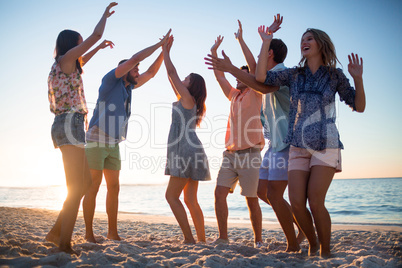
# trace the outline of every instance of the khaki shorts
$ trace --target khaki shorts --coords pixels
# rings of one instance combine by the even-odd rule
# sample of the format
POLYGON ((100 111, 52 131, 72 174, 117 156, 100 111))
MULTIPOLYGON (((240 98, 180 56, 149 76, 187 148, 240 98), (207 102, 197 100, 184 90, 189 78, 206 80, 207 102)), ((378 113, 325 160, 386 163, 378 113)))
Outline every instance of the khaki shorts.
POLYGON ((260 151, 256 152, 244 152, 240 153, 228 151, 223 152, 223 158, 221 167, 218 174, 217 181, 217 185, 226 187, 230 188, 230 193, 233 193, 234 190, 238 181, 241 188, 240 194, 247 197, 257 197, 257 193, 259 177, 259 170, 261 163, 261 156, 260 151))
POLYGON ((342 172, 341 159, 341 149, 326 149, 322 151, 316 151, 298 147, 290 146, 289 157, 289 165, 288 170, 297 170, 310 171, 311 167, 319 165, 320 166, 327 166, 335 168, 336 172, 342 172))
POLYGON ((107 169, 112 170, 121 170, 121 162, 119 148, 119 144, 107 144, 95 142, 88 142, 85 148, 87 160, 88 160, 88 164, 90 169, 99 170, 107 169))

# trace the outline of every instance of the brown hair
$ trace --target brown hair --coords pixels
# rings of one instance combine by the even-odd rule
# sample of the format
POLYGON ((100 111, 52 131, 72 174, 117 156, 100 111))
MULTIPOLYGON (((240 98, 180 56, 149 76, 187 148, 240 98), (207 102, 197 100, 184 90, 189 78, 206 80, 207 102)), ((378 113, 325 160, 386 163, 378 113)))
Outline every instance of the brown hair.
POLYGON ((190 83, 188 88, 189 92, 194 98, 196 103, 197 111, 196 113, 197 117, 196 121, 196 125, 199 126, 205 114, 206 109, 205 102, 207 95, 206 86, 203 77, 198 74, 194 73, 190 73, 190 83))
MULTIPOLYGON (((308 28, 304 34, 303 33, 302 38, 307 33, 311 33, 316 41, 319 47, 319 49, 321 53, 322 59, 324 66, 328 67, 329 70, 335 70, 336 68, 336 63, 338 62, 340 63, 336 55, 336 52, 335 47, 332 41, 328 35, 323 31, 318 29, 308 28)), ((303 68, 306 67, 307 63, 307 59, 303 56, 299 63, 299 67, 303 68)))
MULTIPOLYGON (((71 30, 62 30, 64 31, 60 32, 58 36, 56 41, 55 54, 55 60, 58 61, 60 57, 64 55, 71 49, 78 45, 78 40, 79 42, 80 35, 78 32, 71 30)), ((82 67, 82 59, 81 57, 76 60, 76 67, 80 74, 83 72, 82 67)))
POLYGON ((274 55, 274 59, 273 57, 274 62, 279 63, 283 63, 287 55, 287 51, 288 52, 286 44, 280 39, 273 38, 270 44, 269 50, 271 50, 272 48, 274 55))

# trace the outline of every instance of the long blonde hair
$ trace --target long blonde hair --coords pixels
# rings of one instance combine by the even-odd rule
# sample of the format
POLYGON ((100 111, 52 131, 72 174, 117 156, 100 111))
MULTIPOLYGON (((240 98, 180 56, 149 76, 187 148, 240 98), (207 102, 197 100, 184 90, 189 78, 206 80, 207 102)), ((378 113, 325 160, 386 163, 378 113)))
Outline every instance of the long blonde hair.
MULTIPOLYGON (((328 67, 329 70, 335 70, 336 68, 336 64, 337 62, 341 64, 336 55, 336 52, 335 47, 332 41, 328 35, 323 31, 318 29, 308 28, 302 36, 303 37, 307 33, 311 33, 316 41, 319 47, 319 49, 321 53, 322 59, 324 66, 328 67)), ((299 67, 304 69, 307 65, 307 60, 303 55, 299 63, 299 67)))

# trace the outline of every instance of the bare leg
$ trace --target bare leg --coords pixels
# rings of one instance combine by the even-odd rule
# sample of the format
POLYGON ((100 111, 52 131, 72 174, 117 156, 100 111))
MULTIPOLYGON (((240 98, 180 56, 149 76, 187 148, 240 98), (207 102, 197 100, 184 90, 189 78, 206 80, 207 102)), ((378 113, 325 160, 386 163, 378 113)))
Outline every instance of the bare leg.
POLYGON ((61 212, 54 226, 50 231, 46 238, 47 239, 59 245, 59 249, 70 254, 77 254, 71 247, 71 239, 81 199, 89 186, 91 181, 91 177, 88 166, 84 148, 72 145, 65 145, 60 147, 62 153, 67 185, 68 193, 61 212))
POLYGON ((272 206, 273 209, 284 232, 287 239, 287 247, 286 252, 295 252, 300 250, 299 244, 297 241, 295 232, 293 224, 293 214, 290 206, 287 202, 283 197, 284 192, 287 186, 287 181, 268 181, 268 186, 267 197, 272 206))
POLYGON ((262 216, 261 209, 259 205, 258 198, 256 197, 246 197, 248 207, 250 215, 250 219, 251 221, 254 234, 254 242, 256 243, 258 242, 262 242, 262 216))
MULTIPOLYGON (((57 246, 59 246, 60 242, 61 223, 63 218, 63 207, 61 211, 60 211, 55 223, 52 228, 48 233, 45 238, 48 241, 53 243, 57 246)), ((63 206, 64 208, 64 205, 63 206)))
POLYGON ((54 225, 45 238, 46 240, 53 243, 57 246, 59 246, 60 240, 61 223, 62 219, 62 215, 63 209, 62 209, 59 214, 54 225))
MULTIPOLYGON (((298 228, 298 232, 296 238, 298 244, 300 245, 306 238, 306 237, 303 232, 296 220, 294 215, 293 214, 293 219, 294 223, 297 227, 298 228)), ((290 208, 291 210, 291 207, 290 208)))
POLYGON ((192 180, 190 179, 184 188, 184 201, 190 212, 194 225, 197 235, 197 240, 200 242, 206 242, 205 233, 204 216, 200 206, 198 202, 197 196, 198 186, 198 181, 192 180))
POLYGON ((315 225, 317 230, 318 237, 320 242, 320 253, 321 257, 330 257, 330 249, 331 227, 331 221, 330 216, 325 206, 325 198, 328 190, 333 178, 335 172, 335 168, 324 166, 312 166, 311 171, 308 187, 308 192, 307 192, 309 204, 314 220, 315 225))
POLYGON ((228 238, 228 231, 227 227, 228 219, 228 214, 227 197, 229 193, 230 188, 222 186, 217 185, 215 189, 215 212, 217 220, 219 232, 219 238, 227 240, 228 238))
POLYGON ((266 203, 271 206, 271 205, 267 197, 268 189, 268 180, 261 180, 260 178, 258 186, 257 195, 260 199, 266 203))
POLYGON ((108 216, 108 231, 107 238, 120 241, 121 239, 118 234, 117 227, 118 205, 118 197, 120 188, 119 181, 119 176, 120 170, 114 170, 104 169, 104 173, 107 186, 106 209, 108 216))
POLYGON ((85 224, 86 230, 85 239, 90 242, 96 243, 97 242, 94 236, 93 229, 93 222, 96 204, 96 199, 97 195, 102 179, 102 170, 98 170, 90 169, 92 177, 92 185, 85 194, 83 201, 83 213, 85 224))
POLYGON ((310 172, 299 170, 292 170, 288 172, 289 197, 293 213, 299 225, 307 239, 309 243, 309 255, 315 255, 319 248, 311 215, 309 211, 306 206, 307 198, 307 191, 309 180, 310 172))
POLYGON ((188 244, 194 244, 195 242, 194 238, 192 234, 185 209, 179 198, 184 188, 190 179, 180 178, 171 176, 169 182, 165 195, 166 199, 169 204, 174 215, 179 224, 184 236, 184 240, 183 243, 188 244))

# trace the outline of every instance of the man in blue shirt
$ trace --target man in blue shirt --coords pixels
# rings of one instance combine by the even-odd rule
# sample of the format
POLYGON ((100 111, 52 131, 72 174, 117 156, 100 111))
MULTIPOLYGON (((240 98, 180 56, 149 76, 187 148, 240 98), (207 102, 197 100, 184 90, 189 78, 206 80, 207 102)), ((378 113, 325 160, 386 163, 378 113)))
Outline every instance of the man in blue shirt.
MULTIPOLYGON (((288 184, 288 173, 289 145, 284 142, 288 131, 290 102, 289 88, 285 86, 281 86, 277 91, 265 94, 263 99, 262 114, 262 118, 264 122, 264 135, 269 141, 269 146, 264 156, 260 169, 260 174, 258 190, 258 195, 261 200, 272 206, 275 213, 287 239, 287 247, 286 251, 300 251, 299 243, 305 238, 299 227, 298 237, 296 239, 293 223, 293 214, 289 203, 283 198, 284 192, 288 184)), ((276 71, 280 71, 286 69, 283 63, 287 55, 287 48, 284 42, 279 39, 273 39, 269 48, 267 70, 276 71)))
MULTIPOLYGON (((283 197, 283 195, 288 183, 288 178, 287 174, 288 168, 289 145, 284 142, 288 129, 290 100, 288 87, 278 87, 268 86, 255 80, 255 76, 241 71, 232 64, 224 52, 222 52, 224 58, 222 59, 212 56, 205 58, 207 64, 212 66, 212 68, 221 71, 230 73, 242 82, 254 90, 266 94, 263 99, 263 112, 265 136, 270 140, 269 148, 263 159, 260 171, 260 175, 258 189, 258 197, 272 207, 284 232, 287 239, 287 247, 286 251, 300 251, 299 243, 304 239, 304 234, 300 230, 297 238, 295 232, 293 225, 293 214, 290 205, 283 197)), ((267 70, 279 71, 286 68, 283 63, 287 54, 287 48, 283 41, 279 39, 275 39, 271 42, 268 59, 267 70)))
POLYGON ((90 242, 96 243, 92 228, 97 194, 104 174, 107 186, 106 210, 108 215, 108 231, 107 238, 115 240, 121 240, 117 231, 118 198, 119 190, 119 176, 121 165, 119 147, 119 143, 127 138, 127 127, 131 112, 131 101, 132 89, 139 87, 155 76, 159 69, 163 60, 162 52, 147 71, 140 75, 138 67, 140 62, 149 56, 165 43, 170 34, 170 29, 165 37, 161 39, 158 43, 142 50, 135 54, 129 59, 120 61, 118 67, 112 70, 103 77, 96 106, 86 136, 87 143, 86 148, 86 153, 90 170, 92 177, 92 184, 85 196, 83 202, 83 209, 86 228, 86 233, 85 238, 90 242))

